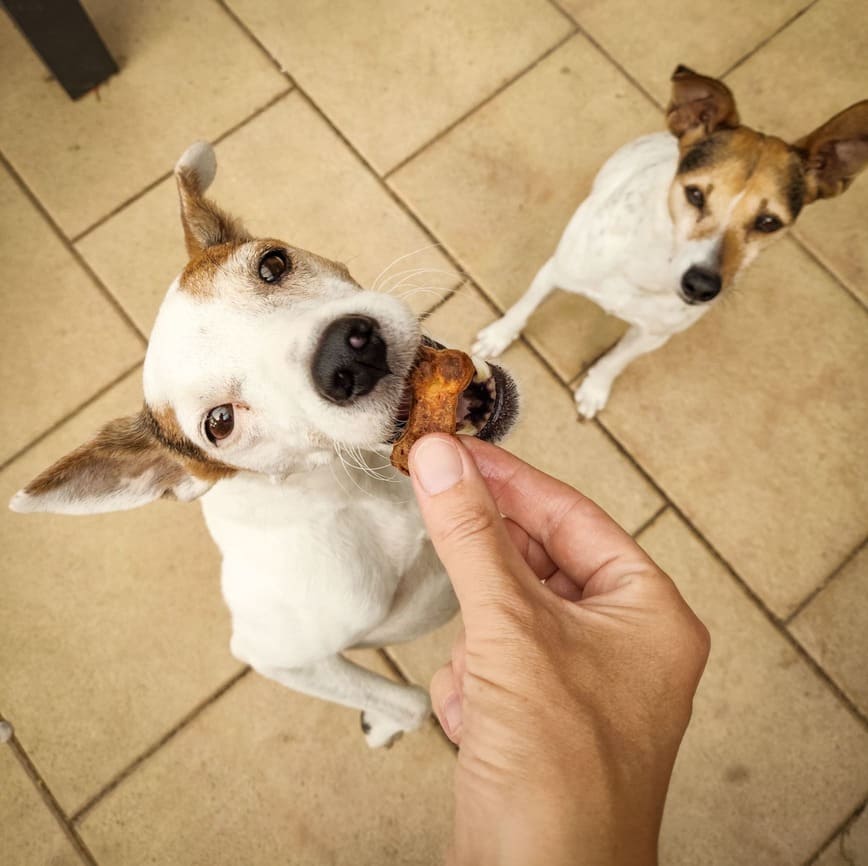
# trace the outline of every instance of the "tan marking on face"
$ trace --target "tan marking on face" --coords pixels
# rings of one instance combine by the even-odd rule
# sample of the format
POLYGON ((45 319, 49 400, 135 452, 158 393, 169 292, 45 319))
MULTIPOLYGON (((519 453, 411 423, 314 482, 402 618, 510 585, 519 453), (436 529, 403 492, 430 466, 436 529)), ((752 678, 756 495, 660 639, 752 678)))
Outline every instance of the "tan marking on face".
POLYGON ((760 134, 746 127, 719 132, 707 142, 702 153, 691 155, 692 145, 681 145, 681 164, 689 169, 677 174, 670 192, 669 207, 675 226, 685 228, 687 240, 700 240, 719 236, 721 240, 718 264, 723 286, 730 285, 739 272, 763 249, 783 234, 798 212, 798 190, 793 190, 794 183, 801 179, 797 156, 792 148, 780 139, 760 134), (757 218, 765 214, 779 218, 783 227, 772 233, 761 232, 755 226, 757 218), (701 213, 686 200, 685 189, 693 185, 704 191, 705 203, 701 213))
POLYGON ((315 298, 321 293, 320 286, 323 279, 332 278, 358 287, 345 265, 330 260, 275 239, 259 239, 241 243, 227 243, 207 248, 190 260, 181 275, 179 282, 180 290, 201 298, 215 297, 223 295, 244 294, 271 297, 289 293, 300 298, 315 298), (263 280, 258 270, 263 256, 276 249, 287 257, 288 269, 281 278, 271 284, 263 280))
POLYGON ((146 407, 145 413, 152 421, 152 428, 161 444, 173 453, 191 475, 212 483, 235 474, 237 470, 213 458, 191 441, 183 431, 173 407, 166 405, 156 408, 146 407))
POLYGON ((242 243, 225 243, 213 247, 209 247, 191 259, 185 267, 179 279, 179 287, 181 291, 197 297, 208 297, 215 294, 217 284, 216 279, 221 270, 225 268, 232 255, 242 247, 242 243))

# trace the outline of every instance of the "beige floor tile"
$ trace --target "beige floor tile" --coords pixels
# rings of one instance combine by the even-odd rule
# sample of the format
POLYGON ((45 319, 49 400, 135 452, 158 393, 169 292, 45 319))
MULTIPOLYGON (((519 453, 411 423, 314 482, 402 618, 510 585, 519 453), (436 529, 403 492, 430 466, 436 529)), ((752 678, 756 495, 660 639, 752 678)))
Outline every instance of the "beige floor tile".
MULTIPOLYGON (((218 556, 206 533, 197 505, 162 502, 132 512, 86 517, 16 514, 0 508, 0 535, 4 551, 4 596, 0 611, 0 687, 4 712, 12 721, 22 742, 64 809, 71 813, 241 667, 228 651, 229 622, 220 594, 218 556)), ((139 373, 135 373, 2 471, 0 485, 4 501, 54 460, 87 439, 106 420, 136 410, 141 404, 139 373)))
POLYGON ((662 830, 661 862, 674 866, 734 866, 792 866, 807 859, 864 797, 868 766, 868 734, 716 560, 672 511, 667 512, 640 536, 640 542, 672 577, 711 633, 712 653, 695 701, 693 717, 677 761, 662 830))
MULTIPOLYGON (((853 103, 868 98, 868 28, 864 24, 866 10, 862 0, 822 0, 726 79, 735 92, 744 122, 790 141, 798 139, 853 103), (794 58, 810 58, 809 62, 793 62, 794 58)), ((795 232, 850 288, 868 302, 868 232, 865 215, 868 210, 868 176, 864 173, 842 197, 810 206, 800 215, 795 232)))
MULTIPOLYGON (((596 172, 616 149, 639 135, 663 128, 658 111, 583 37, 577 36, 399 171, 389 181, 446 244, 483 289, 502 309, 512 304, 525 291, 538 268, 550 257, 571 215, 589 190, 596 172)), ((569 380, 618 338, 624 327, 586 300, 558 292, 547 300, 532 318, 526 335, 565 380, 569 380)))
POLYGON ((0 463, 11 456, 143 357, 143 344, 75 260, 8 173, 0 167, 0 304, 2 308, 0 331, 0 368, 3 372, 0 393, 4 409, 0 426, 0 463))
MULTIPOLYGON (((188 866, 248 863, 317 864, 440 864, 451 822, 452 753, 432 722, 405 737, 390 750, 368 750, 360 731, 358 712, 295 693, 250 673, 106 798, 83 820, 82 834, 101 866, 135 866, 147 863, 183 863, 188 866)), ((385 665, 372 653, 365 653, 364 664, 385 673, 385 665)))
POLYGON ((526 67, 567 34, 574 25, 544 0, 480 0, 471 4, 457 0, 435 0, 421 5, 410 0, 377 0, 325 4, 317 0, 296 0, 292 15, 284 15, 281 0, 230 0, 230 5, 271 52, 379 172, 388 171, 526 67))
POLYGON ((865 661, 868 657, 868 606, 864 603, 868 595, 868 547, 864 547, 826 587, 799 614, 790 625, 792 632, 825 670, 861 709, 868 717, 868 672, 865 667, 865 661))
POLYGON ((868 862, 868 809, 863 808, 861 814, 843 831, 834 839, 812 866, 866 866, 868 862))
POLYGON ((669 78, 676 65, 683 63, 707 75, 718 76, 771 35, 801 9, 809 5, 809 0, 778 0, 772 3, 757 3, 750 0, 730 0, 726 3, 704 0, 651 0, 639 4, 626 0, 560 0, 561 4, 593 38, 663 106, 669 100, 669 78))
POLYGON ((0 850, 4 862, 13 866, 82 866, 82 861, 54 817, 45 805, 39 793, 8 745, 0 745, 0 850))
MULTIPOLYGON (((402 256, 383 278, 383 288, 399 293, 414 292, 406 298, 420 313, 435 304, 446 290, 454 286, 459 277, 450 263, 300 95, 293 92, 217 145, 218 173, 212 192, 217 202, 244 220, 249 229, 345 262, 355 277, 370 286, 382 271, 402 256), (430 272, 400 273, 426 267, 430 272)), ((174 179, 167 179, 81 240, 77 246, 96 272, 110 285, 139 326, 148 333, 165 291, 186 261, 174 179)))
POLYGON ((212 139, 240 121, 288 86, 286 80, 218 5, 208 0, 162 0, 158 3, 139 0, 117 3, 112 0, 87 0, 87 9, 122 71, 94 92, 73 103, 5 16, 0 19, 0 54, 3 58, 4 87, 0 91, 0 143, 6 155, 68 235, 74 236, 169 169, 186 144, 197 138, 212 139))
POLYGON ((635 362, 617 383, 601 419, 777 615, 786 616, 862 541, 868 517, 868 438, 868 407, 864 400, 864 371, 868 366, 868 332, 864 310, 790 239, 784 239, 757 261, 734 293, 690 330, 673 338, 667 346, 635 362))

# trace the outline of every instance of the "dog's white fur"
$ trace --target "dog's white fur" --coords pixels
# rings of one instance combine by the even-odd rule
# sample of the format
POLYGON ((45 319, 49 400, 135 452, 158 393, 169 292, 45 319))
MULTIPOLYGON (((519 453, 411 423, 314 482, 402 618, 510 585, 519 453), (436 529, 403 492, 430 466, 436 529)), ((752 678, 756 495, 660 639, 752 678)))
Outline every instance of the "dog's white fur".
POLYGON ((708 311, 710 304, 687 305, 678 292, 682 275, 692 265, 709 265, 720 240, 720 236, 694 241, 679 236, 666 203, 678 160, 678 141, 668 132, 641 137, 618 150, 598 173, 589 196, 581 204, 565 230, 554 255, 540 269, 525 295, 500 319, 481 331, 471 351, 482 357, 496 358, 517 338, 535 309, 555 287, 586 296, 610 313, 630 323, 630 329, 614 349, 592 366, 575 395, 579 414, 590 419, 606 404, 613 382, 632 360, 663 345, 672 335, 689 327, 708 311))
MULTIPOLYGON (((250 271, 259 254, 243 240, 216 273, 203 296, 183 290, 179 277, 170 288, 153 327, 144 369, 145 404, 153 410, 169 407, 188 440, 209 456, 242 471, 216 482, 190 474, 169 489, 177 499, 200 498, 207 526, 222 554, 222 588, 232 619, 231 651, 237 658, 285 686, 361 710, 367 744, 378 747, 421 725, 431 712, 425 689, 395 682, 353 663, 342 654, 350 648, 383 646, 415 638, 446 622, 458 609, 451 585, 427 536, 407 478, 390 468, 387 443, 421 337, 418 321, 406 304, 388 295, 361 290, 342 267, 294 250, 306 275, 300 287, 276 295, 260 294, 250 271), (348 406, 333 405, 316 393, 311 377, 312 355, 327 324, 347 314, 375 317, 388 348, 389 373, 365 399, 348 406), (237 401, 235 428, 225 442, 213 443, 203 433, 203 413, 230 400, 237 401)), ((137 472, 120 463, 106 475, 105 466, 91 460, 85 445, 81 465, 68 472, 72 479, 45 489, 32 486, 13 497, 12 510, 92 513, 138 507, 166 494, 163 462, 137 472)), ((199 184, 193 198, 202 193, 215 174, 214 152, 208 145, 193 145, 176 167, 199 184)), ((184 218, 196 231, 197 212, 184 218)))
POLYGON ((673 75, 673 97, 666 114, 670 131, 644 136, 619 149, 600 170, 589 193, 568 224, 553 256, 542 266, 526 292, 502 318, 480 331, 472 351, 482 357, 498 357, 519 334, 535 309, 555 287, 588 297, 608 312, 629 323, 629 329, 619 343, 590 368, 575 395, 579 415, 590 419, 606 405, 613 383, 631 361, 664 345, 670 337, 696 323, 716 301, 685 295, 685 274, 694 267, 716 276, 724 291, 766 246, 784 234, 804 204, 841 194, 868 162, 868 101, 858 102, 792 145, 741 126, 731 92, 723 83, 678 66, 673 75), (693 160, 698 170, 682 163, 686 179, 677 177, 682 157, 702 141, 723 161, 701 168, 714 159, 693 160), (684 202, 693 182, 703 185, 705 200, 696 207, 684 202), (760 228, 755 220, 775 219, 776 228, 760 228))

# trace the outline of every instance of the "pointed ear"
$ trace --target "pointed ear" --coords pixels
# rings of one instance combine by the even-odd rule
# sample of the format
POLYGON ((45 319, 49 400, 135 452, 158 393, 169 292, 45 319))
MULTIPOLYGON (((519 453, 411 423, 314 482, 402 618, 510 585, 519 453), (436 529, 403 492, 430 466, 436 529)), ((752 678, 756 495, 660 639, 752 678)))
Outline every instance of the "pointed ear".
POLYGON ((227 214, 203 195, 213 180, 216 173, 216 158, 213 148, 206 142, 196 142, 185 151, 176 165, 175 174, 180 197, 181 217, 188 254, 192 258, 208 247, 229 242, 241 242, 249 240, 250 236, 239 221, 227 214))
POLYGON ((680 64, 672 75, 672 97, 666 112, 668 126, 673 135, 680 139, 684 138, 682 144, 689 144, 709 135, 717 129, 738 127, 740 121, 732 93, 726 85, 716 79, 701 75, 680 64))
POLYGON ((147 415, 144 411, 138 415, 116 419, 103 428, 94 439, 75 450, 44 471, 14 496, 9 506, 13 511, 24 512, 42 511, 69 514, 88 514, 131 509, 163 497, 169 497, 187 501, 199 497, 212 486, 215 479, 208 480, 192 475, 184 464, 184 458, 174 452, 157 438, 147 415))
POLYGON ((864 100, 853 105, 836 115, 813 132, 794 143, 803 160, 806 184, 806 203, 839 195, 849 187, 856 175, 868 165, 868 100, 864 100))

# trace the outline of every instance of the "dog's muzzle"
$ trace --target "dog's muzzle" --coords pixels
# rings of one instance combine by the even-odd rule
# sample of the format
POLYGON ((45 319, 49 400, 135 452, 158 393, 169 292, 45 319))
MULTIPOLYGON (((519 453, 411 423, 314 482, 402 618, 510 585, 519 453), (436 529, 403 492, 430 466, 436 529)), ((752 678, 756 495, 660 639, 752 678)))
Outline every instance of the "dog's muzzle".
POLYGON ((335 320, 324 330, 314 354, 312 364, 312 375, 314 384, 319 394, 335 404, 346 405, 371 392, 382 378, 390 372, 387 363, 387 347, 380 334, 379 325, 375 319, 362 315, 348 315, 335 320))
MULTIPOLYGON (((471 356, 475 369, 474 377, 459 399, 456 409, 456 432, 463 435, 472 435, 487 441, 496 442, 504 438, 512 428, 518 416, 519 406, 518 390, 513 379, 503 368, 471 356)), ((407 391, 395 420, 396 429, 392 440, 398 439, 407 421, 412 399, 407 391)), ((423 335, 422 342, 427 346, 440 349, 446 348, 441 344, 423 335)))

